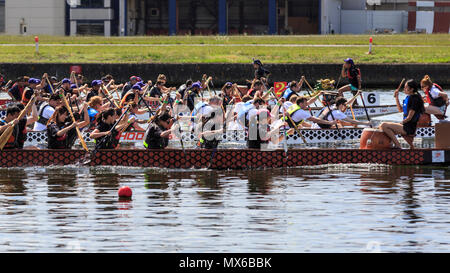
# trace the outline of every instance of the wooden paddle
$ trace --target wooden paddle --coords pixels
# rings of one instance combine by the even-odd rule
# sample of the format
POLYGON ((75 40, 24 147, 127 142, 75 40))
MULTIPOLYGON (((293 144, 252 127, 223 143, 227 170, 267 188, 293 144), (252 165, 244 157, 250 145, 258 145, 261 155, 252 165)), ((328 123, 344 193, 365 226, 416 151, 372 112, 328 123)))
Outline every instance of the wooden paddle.
MULTIPOLYGON (((73 113, 71 109, 64 93, 62 91, 60 95, 63 100, 63 102, 68 110, 73 123, 76 123, 73 113)), ((75 128, 79 139, 82 146, 85 151, 89 152, 89 150, 77 125, 75 125, 75 128)))
POLYGON ((114 104, 117 107, 115 108, 120 108, 116 101, 115 100, 111 95, 109 91, 104 87, 103 82, 102 85, 99 87, 106 92, 105 94, 108 98, 109 101, 109 97, 112 97, 112 100, 114 104))
MULTIPOLYGON (((366 107, 365 102, 361 91, 360 95, 363 105, 366 115, 367 118, 370 124, 370 127, 373 128, 373 126, 372 126, 370 118, 366 107)), ((359 93, 359 90, 358 91, 359 93)))
MULTIPOLYGON (((4 147, 10 138, 14 130, 15 125, 9 124, 9 125, 4 131, 0 137, 0 150, 3 150, 4 147)), ((36 97, 37 96, 33 95, 30 100, 27 104, 25 108, 21 111, 19 115, 14 121, 20 121, 26 114, 32 106, 34 103, 36 99, 36 97)))

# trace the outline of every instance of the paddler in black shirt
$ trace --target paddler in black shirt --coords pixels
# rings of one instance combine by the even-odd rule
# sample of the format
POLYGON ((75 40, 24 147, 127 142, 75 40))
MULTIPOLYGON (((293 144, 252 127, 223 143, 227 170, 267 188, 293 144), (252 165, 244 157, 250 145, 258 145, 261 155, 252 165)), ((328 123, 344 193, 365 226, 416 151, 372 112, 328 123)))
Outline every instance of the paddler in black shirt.
POLYGON ((179 129, 179 125, 173 126, 174 120, 169 113, 165 112, 165 113, 158 115, 148 127, 146 133, 144 137, 144 147, 148 149, 163 149, 167 147, 169 143, 169 138, 170 134, 179 129))

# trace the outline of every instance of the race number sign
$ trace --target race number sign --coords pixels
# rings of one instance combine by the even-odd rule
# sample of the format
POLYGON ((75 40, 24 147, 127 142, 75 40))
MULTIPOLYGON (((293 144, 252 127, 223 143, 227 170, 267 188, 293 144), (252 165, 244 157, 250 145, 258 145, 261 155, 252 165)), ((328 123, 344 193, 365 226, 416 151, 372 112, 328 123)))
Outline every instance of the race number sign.
POLYGON ((380 97, 379 93, 373 92, 363 92, 364 101, 367 107, 368 106, 376 106, 380 105, 380 97))
POLYGON ((274 82, 274 90, 277 97, 280 97, 283 92, 287 89, 287 82, 274 82))

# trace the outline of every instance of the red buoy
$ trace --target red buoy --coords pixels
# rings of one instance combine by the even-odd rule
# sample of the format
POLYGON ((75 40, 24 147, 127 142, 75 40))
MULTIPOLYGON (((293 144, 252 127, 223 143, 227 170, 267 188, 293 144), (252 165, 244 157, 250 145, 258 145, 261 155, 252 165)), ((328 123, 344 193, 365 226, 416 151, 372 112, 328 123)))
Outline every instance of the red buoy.
POLYGON ((125 186, 121 187, 118 191, 119 198, 120 197, 128 197, 128 198, 132 196, 132 192, 131 188, 127 186, 125 186))

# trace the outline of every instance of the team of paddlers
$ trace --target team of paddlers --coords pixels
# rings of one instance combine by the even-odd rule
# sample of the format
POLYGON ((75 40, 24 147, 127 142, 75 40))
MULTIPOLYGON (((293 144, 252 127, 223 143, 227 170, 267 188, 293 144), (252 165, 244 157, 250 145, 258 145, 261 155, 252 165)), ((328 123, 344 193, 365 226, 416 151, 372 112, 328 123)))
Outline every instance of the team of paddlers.
MULTIPOLYGON (((216 149, 220 141, 220 136, 227 130, 247 130, 247 147, 259 149, 270 143, 276 144, 296 131, 301 135, 301 128, 338 128, 350 124, 372 126, 371 121, 358 121, 347 116, 344 112, 355 104, 361 89, 361 72, 349 57, 344 62, 340 77, 348 79, 348 84, 333 92, 319 90, 315 91, 303 77, 298 81, 291 81, 281 94, 275 94, 274 89, 269 87, 270 73, 259 60, 252 61, 255 71, 253 80, 247 82, 247 88, 241 88, 235 83, 227 82, 216 95, 210 88, 212 78, 205 75, 197 82, 189 80, 178 88, 167 86, 167 77, 161 73, 154 84, 150 81, 145 82, 139 76, 131 76, 126 84, 116 84, 111 75, 104 76, 101 80, 93 80, 90 84, 86 84, 84 75, 74 73, 60 81, 56 78, 44 74, 41 79, 31 78, 25 76, 8 82, 0 75, 0 88, 9 95, 14 102, 6 106, 6 116, 0 120, 0 144, 5 149, 23 149, 26 141, 28 131, 47 131, 48 141, 47 149, 71 149, 77 138, 81 138, 80 130, 88 131, 95 144, 95 149, 115 149, 119 147, 120 136, 122 132, 131 130, 146 131, 143 146, 148 149, 162 149, 168 146, 171 135, 180 136, 184 123, 199 136, 199 148, 216 149), (309 107, 320 98, 323 108, 318 116, 313 116, 309 107), (149 111, 149 120, 141 120, 137 117, 149 111), (353 97, 348 100, 343 96, 346 91, 352 91, 353 97), (310 89, 305 91, 300 91, 305 82, 310 89), (156 109, 152 108, 155 104, 160 106, 156 109), (207 91, 209 96, 204 98, 207 91)), ((449 103, 447 94, 426 75, 419 83, 411 79, 406 81, 403 91, 407 95, 401 104, 399 100, 400 85, 393 94, 399 111, 403 113, 402 123, 384 122, 378 127, 391 138, 396 149, 401 147, 395 135, 403 135, 413 148, 412 143, 420 116, 424 113, 433 114, 439 119, 445 119, 446 109, 449 103), (423 90, 425 96, 419 95, 419 89, 423 90)))

